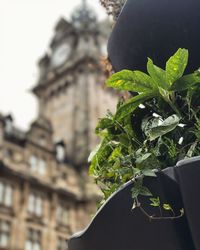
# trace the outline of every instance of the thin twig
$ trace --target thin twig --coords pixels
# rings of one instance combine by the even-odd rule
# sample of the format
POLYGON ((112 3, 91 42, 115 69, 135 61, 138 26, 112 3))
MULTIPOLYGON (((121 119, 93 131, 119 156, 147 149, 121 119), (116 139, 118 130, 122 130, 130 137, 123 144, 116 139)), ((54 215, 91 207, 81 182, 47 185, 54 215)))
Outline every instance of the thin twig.
POLYGON ((140 205, 142 204, 140 204, 137 206, 144 215, 149 218, 150 222, 152 220, 171 220, 178 219, 184 216, 184 210, 181 210, 179 215, 176 216, 175 214, 172 218, 172 216, 166 216, 158 217, 154 215, 149 215, 147 211, 140 205))

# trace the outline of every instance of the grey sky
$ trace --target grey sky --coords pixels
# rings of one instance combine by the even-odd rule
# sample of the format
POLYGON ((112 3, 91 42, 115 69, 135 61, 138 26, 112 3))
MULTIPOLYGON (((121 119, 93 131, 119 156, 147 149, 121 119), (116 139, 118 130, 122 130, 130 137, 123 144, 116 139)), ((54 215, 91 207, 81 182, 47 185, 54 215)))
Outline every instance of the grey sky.
MULTIPOLYGON (((0 30, 1 34, 0 43, 0 112, 5 114, 9 113, 13 114, 17 125, 26 129, 31 120, 35 118, 37 108, 35 99, 29 91, 36 81, 37 77, 37 69, 36 64, 38 60, 44 53, 53 34, 53 29, 56 23, 61 16, 68 18, 74 7, 80 4, 81 0, 0 0, 0 30)), ((99 4, 97 0, 88 0, 88 3, 93 6, 101 19, 105 17, 104 11, 99 4)))

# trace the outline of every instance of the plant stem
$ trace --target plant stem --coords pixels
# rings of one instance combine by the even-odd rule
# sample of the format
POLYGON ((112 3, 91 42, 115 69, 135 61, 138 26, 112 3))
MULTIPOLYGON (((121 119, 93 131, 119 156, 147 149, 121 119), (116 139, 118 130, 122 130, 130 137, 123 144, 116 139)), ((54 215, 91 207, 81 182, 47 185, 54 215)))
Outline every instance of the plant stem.
POLYGON ((169 100, 167 101, 171 108, 175 111, 179 118, 183 117, 182 116, 180 112, 171 100, 167 99, 169 100))
POLYGON ((180 214, 176 216, 174 213, 174 216, 168 216, 164 217, 166 216, 156 217, 153 215, 149 215, 147 211, 139 204, 139 206, 137 206, 144 215, 149 218, 150 222, 152 220, 171 220, 178 219, 184 216, 184 211, 180 211, 180 214))

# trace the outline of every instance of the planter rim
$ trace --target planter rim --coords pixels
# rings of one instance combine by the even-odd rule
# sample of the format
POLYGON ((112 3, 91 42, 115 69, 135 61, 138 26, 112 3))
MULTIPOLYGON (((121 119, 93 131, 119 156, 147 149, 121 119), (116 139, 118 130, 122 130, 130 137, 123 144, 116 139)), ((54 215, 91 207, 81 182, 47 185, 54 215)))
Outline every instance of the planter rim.
MULTIPOLYGON (((96 220, 98 220, 98 217, 101 213, 106 207, 106 206, 110 204, 115 197, 117 195, 122 191, 128 187, 133 184, 134 180, 130 180, 119 188, 117 191, 113 193, 105 203, 97 212, 87 227, 82 231, 76 233, 70 238, 70 242, 71 241, 75 239, 81 239, 81 237, 85 235, 95 223, 96 220)), ((162 175, 165 175, 165 178, 170 179, 171 183, 177 184, 177 177, 175 173, 174 174, 175 170, 182 168, 184 165, 193 164, 200 162, 200 156, 196 156, 198 157, 195 157, 179 161, 177 163, 175 167, 168 167, 161 171, 156 171, 162 175)), ((145 177, 148 178, 153 178, 151 177, 145 177)))

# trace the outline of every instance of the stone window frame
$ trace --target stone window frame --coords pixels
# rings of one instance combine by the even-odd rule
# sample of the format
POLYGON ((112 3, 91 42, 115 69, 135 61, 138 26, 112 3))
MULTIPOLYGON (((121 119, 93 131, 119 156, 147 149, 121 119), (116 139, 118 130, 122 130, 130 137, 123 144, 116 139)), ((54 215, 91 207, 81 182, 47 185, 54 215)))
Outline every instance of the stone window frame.
POLYGON ((8 180, 1 178, 0 179, 0 206, 8 208, 12 208, 13 207, 14 199, 14 184, 12 183, 8 180), (7 197, 8 188, 10 189, 9 192, 11 192, 10 195, 10 201, 6 200, 8 196, 7 197))
POLYGON ((26 233, 25 248, 23 249, 28 250, 33 250, 37 249, 38 250, 42 250, 42 231, 31 227, 29 227, 26 231, 26 233))
POLYGON ((8 248, 10 244, 11 234, 11 222, 7 220, 3 219, 0 218, 0 249, 8 248), (5 237, 4 240, 6 239, 6 243, 4 246, 3 241, 3 237, 5 237))
POLYGON ((67 227, 69 224, 69 217, 70 219, 69 213, 70 209, 69 204, 68 204, 64 202, 59 202, 57 207, 56 210, 56 221, 58 226, 62 226, 67 227))
POLYGON ((27 204, 27 211, 28 213, 31 217, 42 218, 44 214, 45 204, 45 196, 42 192, 35 190, 31 189, 28 195, 27 204), (39 211, 42 211, 40 212, 38 212, 38 206, 38 201, 42 203, 40 205, 40 209, 39 211), (30 197, 32 196, 33 197, 33 201, 30 201, 30 197), (33 202, 33 207, 31 207, 30 202, 33 202))
POLYGON ((68 242, 66 238, 58 236, 57 239, 57 243, 56 250, 68 250, 68 242))
POLYGON ((40 174, 38 175, 40 176, 46 176, 47 174, 47 161, 45 157, 39 157, 36 153, 35 155, 34 153, 29 156, 28 164, 32 173, 40 174), (41 170, 41 165, 39 164, 44 163, 43 168, 43 173, 41 170), (31 161, 33 160, 33 156, 35 159, 35 166, 31 161))

